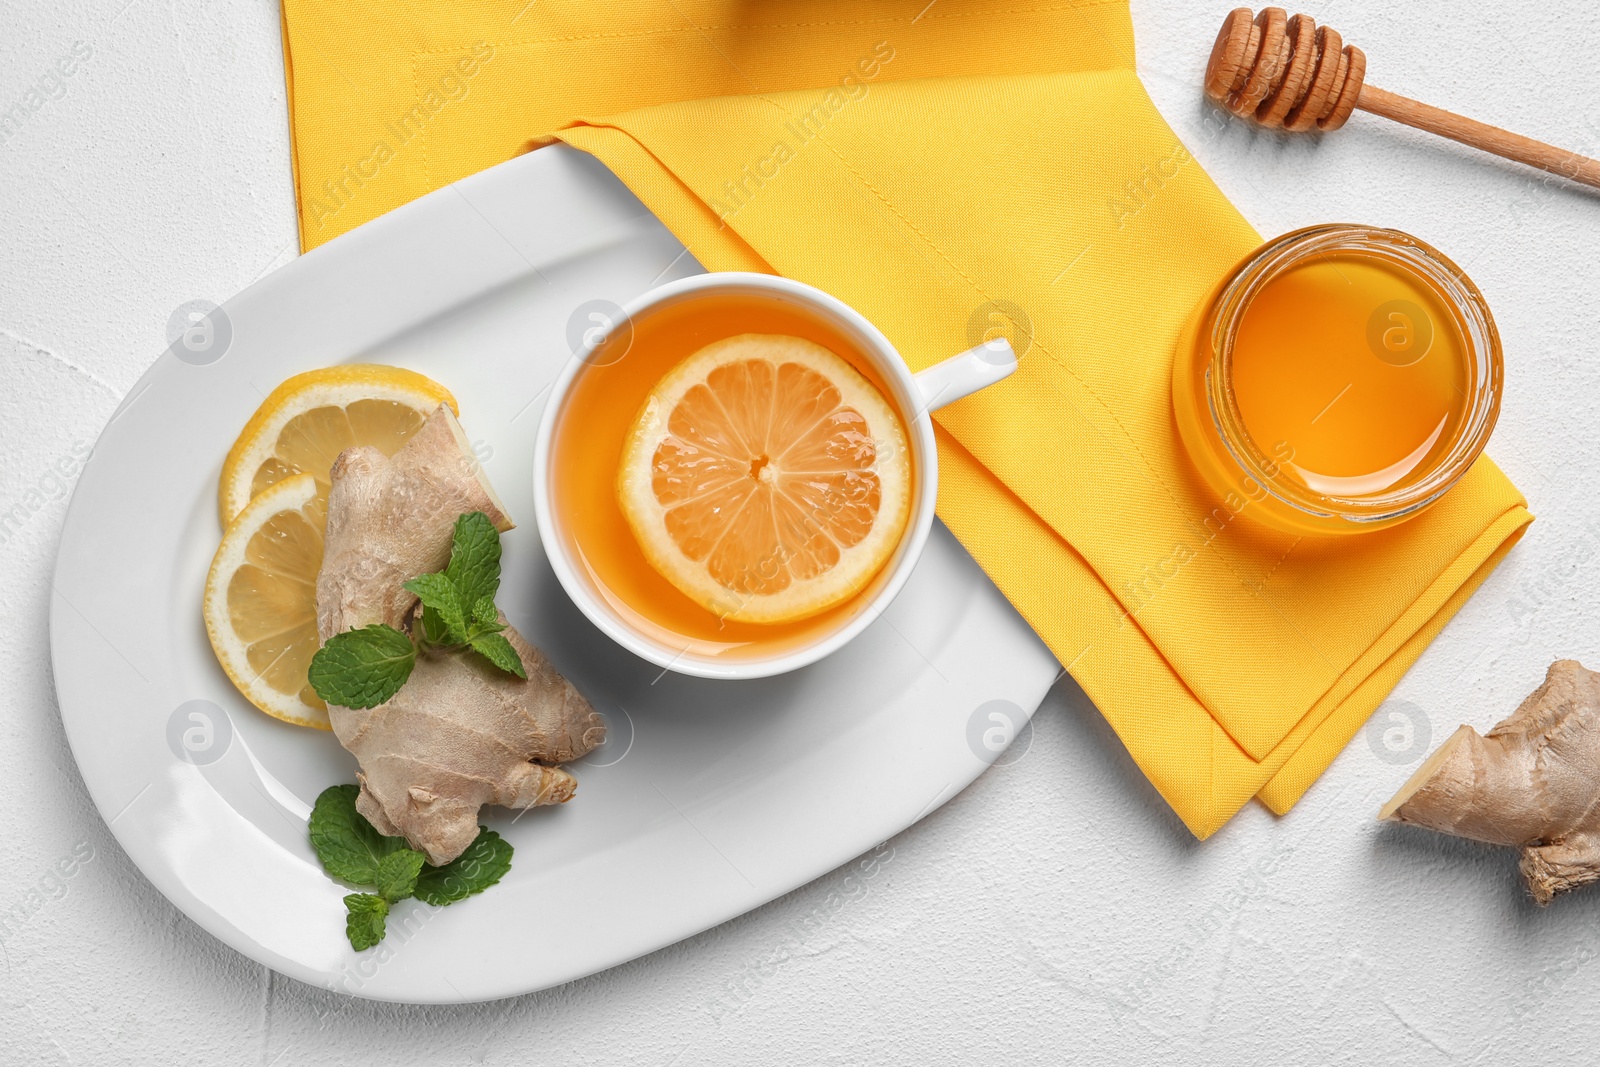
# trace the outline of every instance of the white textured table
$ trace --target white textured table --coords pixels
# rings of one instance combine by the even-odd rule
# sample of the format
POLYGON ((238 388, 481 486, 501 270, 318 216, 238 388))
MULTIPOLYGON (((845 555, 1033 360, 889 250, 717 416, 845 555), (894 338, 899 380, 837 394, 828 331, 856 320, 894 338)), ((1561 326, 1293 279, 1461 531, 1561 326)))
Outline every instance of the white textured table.
MULTIPOLYGON (((1096 711, 1068 680, 1044 704, 1026 752, 884 847, 870 879, 835 873, 764 908, 660 953, 563 988, 486 1006, 414 1009, 346 999, 277 977, 205 935, 154 891, 117 848, 79 781, 54 705, 45 622, 50 567, 68 488, 102 423, 159 350, 171 311, 193 298, 225 299, 295 253, 277 7, 170 0, 29 0, 0 7, 0 112, 37 87, 51 91, 0 142, 0 587, 9 618, 0 627, 0 839, 0 1063, 631 1063, 874 1062, 1275 1063, 1594 1063, 1590 1029, 1600 1022, 1600 889, 1535 909, 1518 884, 1513 854, 1374 823, 1376 808, 1458 721, 1484 728, 1508 713, 1558 655, 1600 664, 1600 350, 1600 197, 1361 114, 1335 137, 1290 139, 1220 119, 1196 88, 1224 2, 1134 0, 1141 70, 1159 105, 1206 168, 1264 233, 1333 219, 1398 226, 1437 244, 1466 268, 1490 298, 1507 344, 1506 405, 1490 451, 1527 494, 1540 521, 1407 676, 1379 717, 1286 819, 1251 806, 1207 844, 1194 842, 1138 773, 1096 711), (81 41, 68 78, 49 74, 81 41)), ((1592 80, 1600 30, 1580 0, 1529 9, 1479 0, 1332 0, 1307 10, 1368 49, 1375 83, 1591 154, 1600 154, 1600 100, 1592 80)))

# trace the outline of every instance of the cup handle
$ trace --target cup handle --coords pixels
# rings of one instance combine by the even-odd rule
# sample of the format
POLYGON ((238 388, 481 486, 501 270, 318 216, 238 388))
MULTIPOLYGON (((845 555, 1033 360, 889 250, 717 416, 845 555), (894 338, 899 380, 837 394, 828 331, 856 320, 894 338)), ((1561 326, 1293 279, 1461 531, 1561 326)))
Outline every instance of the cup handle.
POLYGON ((1017 369, 1017 358, 1008 340, 1002 336, 947 359, 913 375, 925 409, 931 412, 1007 377, 1017 369))

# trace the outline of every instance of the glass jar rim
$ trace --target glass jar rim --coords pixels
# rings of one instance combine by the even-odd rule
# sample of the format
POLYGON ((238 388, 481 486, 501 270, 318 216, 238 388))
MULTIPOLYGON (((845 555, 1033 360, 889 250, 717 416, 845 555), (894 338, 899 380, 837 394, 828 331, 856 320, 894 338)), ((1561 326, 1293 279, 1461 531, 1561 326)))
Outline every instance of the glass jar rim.
POLYGON ((1208 406, 1221 442, 1245 475, 1281 501, 1311 515, 1360 523, 1388 522, 1430 505, 1459 479, 1483 451, 1499 414, 1503 370, 1502 341, 1482 292, 1454 262, 1424 241, 1398 230, 1349 224, 1325 224, 1292 231, 1264 244, 1237 266, 1215 300, 1211 335, 1212 359, 1205 373, 1208 406), (1430 281, 1446 299, 1463 344, 1463 357, 1473 368, 1474 389, 1446 452, 1426 475, 1394 491, 1357 496, 1324 495, 1285 475, 1283 464, 1271 458, 1247 430, 1231 380, 1233 347, 1241 324, 1255 297, 1274 279, 1309 258, 1348 250, 1375 254, 1430 281))

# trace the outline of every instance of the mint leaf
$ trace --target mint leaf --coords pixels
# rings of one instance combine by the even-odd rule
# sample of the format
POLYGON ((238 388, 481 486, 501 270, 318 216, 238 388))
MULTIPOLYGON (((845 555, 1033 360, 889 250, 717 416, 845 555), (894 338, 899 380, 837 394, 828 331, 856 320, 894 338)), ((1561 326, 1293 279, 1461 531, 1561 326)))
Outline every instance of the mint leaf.
POLYGON ((477 633, 493 633, 501 631, 505 628, 499 621, 499 614, 492 597, 485 597, 479 599, 472 606, 472 622, 477 633))
POLYGON ((454 643, 447 627, 439 612, 424 606, 421 613, 420 625, 421 629, 421 644, 425 647, 433 647, 446 646, 454 643))
POLYGON ((373 882, 380 896, 391 904, 411 896, 425 859, 424 853, 408 848, 401 848, 384 857, 380 862, 373 882))
POLYGON ((404 584, 422 603, 422 638, 428 646, 471 645, 480 635, 497 633, 504 628, 494 604, 494 596, 499 587, 501 551, 498 532, 483 512, 474 512, 460 515, 453 529, 451 557, 444 572, 421 575, 404 584))
POLYGON ((470 647, 488 659, 498 668, 523 679, 527 678, 526 670, 516 650, 501 633, 485 633, 474 637, 470 643, 470 647))
POLYGON ((419 576, 405 583, 404 588, 418 596, 425 609, 425 624, 430 643, 464 644, 469 640, 464 605, 455 585, 444 573, 432 573, 419 576), (427 622, 426 616, 430 612, 438 616, 435 622, 427 622))
POLYGON ((360 788, 355 785, 336 785, 324 790, 317 798, 309 822, 309 837, 320 861, 331 876, 352 884, 365 886, 378 884, 378 871, 385 858, 406 847, 404 838, 381 835, 355 807, 360 788))
POLYGON ((372 947, 382 941, 386 931, 386 917, 389 911, 389 904, 383 897, 369 894, 351 894, 343 897, 347 910, 346 933, 352 948, 361 951, 372 947))
POLYGON ((440 867, 424 867, 417 878, 414 893, 417 898, 431 905, 444 906, 478 893, 495 884, 509 871, 513 854, 513 847, 496 833, 481 826, 479 835, 458 858, 440 867))
POLYGON ((501 550, 499 534, 485 513, 479 512, 465 513, 457 519, 453 533, 451 557, 444 573, 454 585, 460 598, 459 604, 476 606, 483 597, 494 598, 499 586, 501 550))
POLYGON ((328 704, 349 708, 363 709, 374 707, 387 701, 403 686, 415 664, 416 650, 410 638, 399 630, 383 624, 376 624, 334 635, 315 653, 308 669, 308 680, 317 694, 328 704))

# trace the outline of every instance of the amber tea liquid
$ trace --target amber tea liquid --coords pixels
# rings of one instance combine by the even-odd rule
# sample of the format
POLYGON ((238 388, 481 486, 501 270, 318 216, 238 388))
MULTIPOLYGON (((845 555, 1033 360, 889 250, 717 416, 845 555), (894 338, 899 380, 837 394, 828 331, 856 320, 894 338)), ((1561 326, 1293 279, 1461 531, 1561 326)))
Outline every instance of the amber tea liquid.
POLYGON ((551 491, 573 559, 611 607, 641 631, 667 646, 703 656, 768 656, 808 645, 839 628, 866 606, 892 569, 893 558, 857 596, 813 617, 786 624, 765 625, 725 621, 683 594, 647 562, 616 501, 617 469, 625 439, 646 396, 664 374, 705 345, 741 333, 786 334, 817 342, 847 361, 894 403, 894 395, 870 362, 845 334, 808 310, 764 296, 724 293, 697 296, 650 310, 633 321, 631 341, 619 358, 622 333, 599 348, 569 389, 551 438, 551 491))

